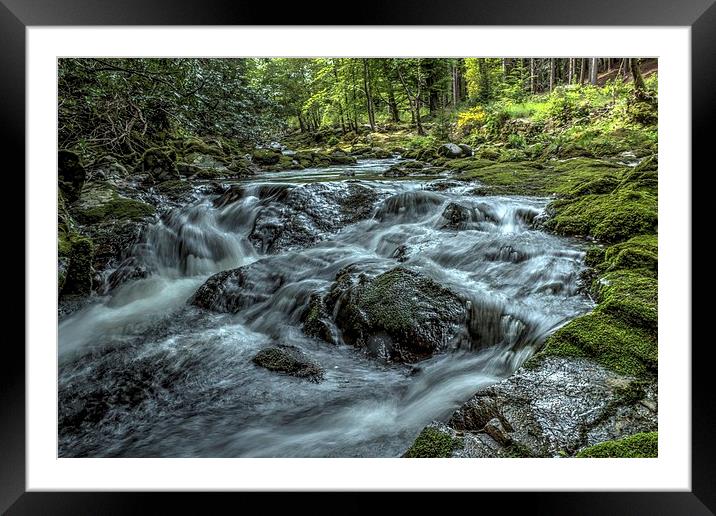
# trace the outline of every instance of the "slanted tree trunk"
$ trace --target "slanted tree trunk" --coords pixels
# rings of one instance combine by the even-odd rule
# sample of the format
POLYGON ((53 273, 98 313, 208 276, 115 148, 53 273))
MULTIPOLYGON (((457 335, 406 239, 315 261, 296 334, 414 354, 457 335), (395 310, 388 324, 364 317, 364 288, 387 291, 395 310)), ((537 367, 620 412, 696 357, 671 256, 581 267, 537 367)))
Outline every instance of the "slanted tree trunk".
POLYGON ((634 83, 634 88, 637 96, 642 96, 646 88, 643 79, 642 75, 640 71, 640 59, 630 59, 631 63, 631 71, 634 83))

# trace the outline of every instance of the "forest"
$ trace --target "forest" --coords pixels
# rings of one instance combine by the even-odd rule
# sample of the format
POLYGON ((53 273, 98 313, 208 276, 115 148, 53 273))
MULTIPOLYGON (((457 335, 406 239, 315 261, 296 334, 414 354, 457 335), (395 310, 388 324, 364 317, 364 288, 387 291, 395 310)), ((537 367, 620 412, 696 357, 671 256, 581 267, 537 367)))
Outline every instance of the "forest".
POLYGON ((58 184, 59 456, 138 457, 651 457, 657 455, 658 299, 658 59, 637 57, 509 58, 325 58, 65 58, 58 61, 58 184))

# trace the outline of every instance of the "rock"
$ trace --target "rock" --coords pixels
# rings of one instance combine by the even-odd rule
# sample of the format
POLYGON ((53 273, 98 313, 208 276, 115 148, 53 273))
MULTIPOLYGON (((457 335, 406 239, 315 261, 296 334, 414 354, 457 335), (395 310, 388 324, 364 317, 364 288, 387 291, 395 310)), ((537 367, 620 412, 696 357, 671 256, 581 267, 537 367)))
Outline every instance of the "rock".
POLYGON ((79 156, 75 153, 67 150, 60 150, 58 153, 58 185, 68 203, 74 202, 78 198, 86 178, 86 172, 84 168, 81 164, 79 156))
POLYGON ((94 244, 91 239, 77 235, 73 235, 70 240, 70 249, 67 269, 62 286, 61 295, 87 295, 91 292, 92 286, 92 276, 93 270, 92 266, 94 250, 94 244))
POLYGON ((275 268, 271 260, 263 259, 248 265, 231 270, 221 272, 213 275, 200 287, 188 301, 189 304, 214 311, 235 313, 269 298, 283 283, 284 279, 282 273, 275 268))
POLYGON ((107 182, 90 182, 85 185, 78 200, 72 205, 71 210, 76 216, 79 221, 85 224, 95 224, 112 220, 128 220, 137 221, 154 216, 155 208, 147 203, 125 197, 119 194, 116 188, 107 182))
POLYGON ((282 155, 280 150, 268 149, 255 149, 252 153, 252 161, 260 165, 273 165, 278 164, 282 156, 282 155))
POLYGON ((452 159, 463 157, 464 153, 463 149, 459 146, 455 144, 451 143, 439 145, 437 152, 438 155, 452 159))
POLYGON ((176 152, 172 149, 164 147, 162 148, 152 148, 147 150, 142 157, 142 168, 143 172, 149 174, 154 181, 163 181, 171 179, 179 179, 179 175, 176 164, 177 160, 176 152))
POLYGON ((655 431, 657 427, 656 382, 621 375, 589 360, 563 357, 548 357, 529 367, 522 367, 512 376, 478 393, 455 412, 446 426, 465 435, 465 445, 457 455, 469 457, 530 456, 550 457, 566 454, 571 456, 584 447, 641 432, 655 431))
POLYGON ((300 349, 294 346, 286 345, 277 345, 262 350, 251 360, 257 365, 272 371, 276 371, 300 378, 304 378, 312 382, 318 383, 324 379, 324 371, 316 364, 308 359, 300 349))
POLYGON ((375 218, 380 221, 384 221, 390 218, 411 218, 429 213, 444 202, 444 198, 438 194, 429 191, 419 190, 414 191, 410 191, 394 195, 386 199, 377 209, 375 214, 375 218))
POLYGON ((399 165, 393 165, 381 175, 385 177, 404 177, 409 174, 408 170, 407 170, 399 165))
MULTIPOLYGON (((349 181, 328 183, 315 183, 296 186, 281 184, 274 184, 262 186, 251 195, 259 196, 260 204, 249 239, 256 248, 262 252, 271 254, 291 249, 302 248, 312 245, 347 225, 371 217, 378 195, 372 188, 349 181)), ((242 199, 246 193, 246 188, 240 186, 232 188, 215 200, 216 207, 222 207, 242 199)))
POLYGON ((441 229, 463 230, 479 228, 479 224, 486 221, 496 222, 496 216, 490 212, 488 205, 482 210, 474 206, 465 206, 451 201, 444 209, 438 224, 441 229))
POLYGON ((336 331, 329 312, 327 310, 323 297, 320 293, 312 293, 309 299, 308 307, 302 315, 301 319, 303 323, 303 332, 307 335, 333 344, 337 343, 336 331))
POLYGON ((92 172, 92 179, 104 181, 116 182, 125 178, 129 175, 129 172, 123 164, 119 162, 117 158, 111 155, 106 155, 94 166, 94 170, 92 172))
POLYGON ((466 304, 457 294, 443 287, 430 278, 416 271, 399 266, 370 279, 363 275, 355 275, 350 269, 341 271, 325 300, 329 313, 336 313, 335 321, 346 343, 362 348, 383 359, 405 362, 415 362, 447 349, 462 338, 464 323, 467 315, 466 304))
POLYGON ((385 149, 378 147, 373 147, 370 152, 373 158, 378 159, 387 159, 393 157, 393 154, 389 151, 385 149))
POLYGON ((474 153, 473 148, 466 144, 458 144, 461 150, 462 148, 462 153, 464 157, 469 157, 474 155, 474 153))

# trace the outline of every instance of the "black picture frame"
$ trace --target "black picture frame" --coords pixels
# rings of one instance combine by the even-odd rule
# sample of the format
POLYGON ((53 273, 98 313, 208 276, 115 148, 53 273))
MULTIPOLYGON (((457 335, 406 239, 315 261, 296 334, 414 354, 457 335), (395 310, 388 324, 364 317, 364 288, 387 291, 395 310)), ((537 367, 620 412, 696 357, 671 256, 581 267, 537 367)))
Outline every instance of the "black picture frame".
MULTIPOLYGON (((389 3, 363 4, 351 14, 350 23, 358 25, 522 25, 691 26, 692 116, 692 169, 706 163, 713 146, 708 138, 716 100, 716 0, 627 0, 595 2, 588 0, 484 0, 480 2, 458 0, 436 3, 426 0, 402 0, 389 3)), ((1 145, 19 159, 14 171, 24 170, 24 154, 17 150, 25 148, 25 30, 27 26, 100 25, 333 25, 338 21, 327 16, 336 12, 331 6, 319 7, 296 2, 279 7, 238 0, 131 0, 104 2, 93 0, 0 0, 0 110, 4 134, 1 145)), ((151 511, 151 503, 159 503, 163 513, 200 507, 202 513, 210 513, 229 502, 229 507, 242 510, 226 497, 242 497, 242 505, 263 494, 238 493, 218 495, 178 493, 131 493, 25 492, 25 353, 18 340, 5 338, 0 369, 0 510, 9 514, 121 514, 151 511)), ((716 513, 715 450, 711 431, 716 428, 710 382, 709 342, 692 340, 692 492, 491 493, 472 493, 453 499, 450 503, 467 503, 476 508, 486 507, 485 502, 526 505, 532 514, 573 515, 638 514, 712 514, 716 513)), ((317 512, 337 510, 322 494, 319 502, 313 493, 271 495, 272 504, 285 502, 317 512)), ((340 512, 362 512, 375 508, 371 493, 344 493, 340 512)), ((425 505, 425 493, 413 493, 400 503, 406 511, 425 505)), ((9 320, 20 320, 20 310, 33 308, 16 302, 5 310, 9 320)), ((24 176, 15 171, 14 193, 24 191, 24 176)), ((6 220, 17 220, 17 207, 4 206, 6 220)), ((18 244, 13 259, 24 261, 24 248, 18 244)), ((692 314, 699 313, 694 299, 692 314)), ((685 347, 689 343, 669 343, 685 347)))

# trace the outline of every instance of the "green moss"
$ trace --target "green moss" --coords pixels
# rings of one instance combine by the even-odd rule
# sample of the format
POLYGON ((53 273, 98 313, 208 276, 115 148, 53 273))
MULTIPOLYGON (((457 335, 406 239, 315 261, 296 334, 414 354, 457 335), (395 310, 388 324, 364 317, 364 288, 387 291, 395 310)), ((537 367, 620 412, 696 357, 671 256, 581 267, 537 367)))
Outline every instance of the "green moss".
POLYGON ((273 165, 278 164, 282 155, 280 151, 276 151, 271 149, 256 149, 252 151, 253 161, 261 165, 273 165))
POLYGON ((509 458, 531 458, 535 456, 531 449, 526 446, 518 442, 514 442, 502 449, 501 456, 509 458))
POLYGON ((83 210, 78 213, 78 217, 85 223, 92 224, 108 220, 133 220, 137 221, 155 214, 155 208, 147 203, 115 195, 113 198, 103 203, 83 210))
POLYGON ((453 450, 460 441, 454 439, 448 434, 432 427, 427 427, 423 429, 409 449, 404 453, 403 457, 408 458, 430 458, 451 457, 453 450))
POLYGON ((90 293, 92 285, 92 262, 94 250, 94 245, 91 239, 74 233, 69 239, 69 265, 62 286, 62 294, 75 294, 86 295, 90 293))
POLYGON ((560 234, 584 236, 591 236, 604 242, 620 242, 636 235, 656 232, 658 220, 658 206, 656 194, 648 191, 629 188, 602 195, 589 194, 571 199, 561 199, 551 204, 557 214, 545 224, 548 228, 560 234))
POLYGON ((606 274, 597 283, 597 294, 599 302, 597 311, 617 318, 631 325, 649 332, 655 340, 658 327, 658 285, 655 277, 642 274, 637 270, 621 270, 606 274))
POLYGON ((224 157, 225 153, 221 146, 217 143, 208 143, 199 139, 188 139, 183 142, 182 147, 182 151, 184 156, 195 153, 210 155, 220 158, 224 157))
POLYGON ((603 442, 586 448, 577 453, 576 457, 581 458, 653 458, 658 457, 658 432, 648 432, 635 434, 621 439, 603 442))
POLYGON ((187 181, 177 180, 168 180, 170 181, 165 181, 157 185, 156 187, 162 194, 167 195, 171 197, 177 197, 185 194, 192 191, 192 187, 191 183, 187 181))
POLYGON ((575 319, 558 330, 547 339, 544 349, 535 358, 549 356, 588 357, 619 373, 637 376, 655 375, 657 371, 658 352, 656 339, 650 331, 633 326, 622 319, 601 311, 596 311, 575 319))
POLYGON ((652 273, 656 274, 658 265, 658 242, 657 235, 654 234, 650 235, 642 235, 634 237, 624 242, 610 246, 604 253, 604 264, 600 267, 604 270, 609 271, 621 269, 643 269, 648 273, 652 273))
POLYGON ((177 155, 175 150, 170 147, 157 147, 146 150, 142 157, 143 168, 145 172, 150 172, 156 169, 168 170, 172 170, 176 168, 177 155))
POLYGON ((322 369, 316 364, 308 360, 302 352, 297 348, 293 346, 283 345, 262 349, 252 360, 257 365, 272 371, 282 372, 300 378, 305 378, 312 382, 317 383, 323 379, 324 373, 322 369))

